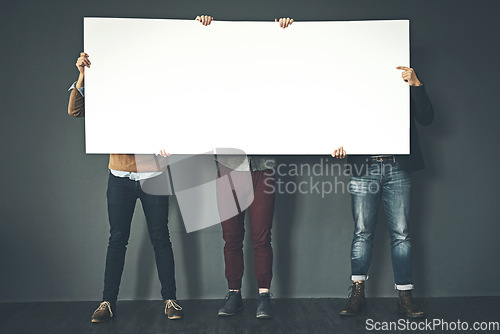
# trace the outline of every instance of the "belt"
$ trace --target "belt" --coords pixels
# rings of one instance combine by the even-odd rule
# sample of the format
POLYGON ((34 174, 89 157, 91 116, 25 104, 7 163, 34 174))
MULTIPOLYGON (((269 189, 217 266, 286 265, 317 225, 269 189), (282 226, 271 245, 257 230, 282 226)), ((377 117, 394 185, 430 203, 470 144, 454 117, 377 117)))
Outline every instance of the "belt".
POLYGON ((394 154, 390 156, 384 156, 372 157, 370 158, 372 161, 381 162, 389 161, 396 162, 394 154))

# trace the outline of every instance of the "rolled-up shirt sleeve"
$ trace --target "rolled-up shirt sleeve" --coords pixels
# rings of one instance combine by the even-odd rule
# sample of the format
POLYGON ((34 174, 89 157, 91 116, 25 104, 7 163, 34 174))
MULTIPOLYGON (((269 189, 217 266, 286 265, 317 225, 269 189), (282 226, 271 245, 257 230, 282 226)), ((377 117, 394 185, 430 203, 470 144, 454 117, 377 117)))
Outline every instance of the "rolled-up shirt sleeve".
POLYGON ((68 113, 70 116, 77 117, 84 117, 85 115, 84 91, 84 87, 77 89, 75 89, 76 82, 67 90, 70 91, 70 96, 68 106, 68 113))
MULTIPOLYGON (((82 88, 77 88, 77 89, 80 93, 82 96, 83 98, 84 96, 84 87, 80 87, 82 88)), ((68 91, 70 91, 76 88, 76 81, 69 87, 68 91)))

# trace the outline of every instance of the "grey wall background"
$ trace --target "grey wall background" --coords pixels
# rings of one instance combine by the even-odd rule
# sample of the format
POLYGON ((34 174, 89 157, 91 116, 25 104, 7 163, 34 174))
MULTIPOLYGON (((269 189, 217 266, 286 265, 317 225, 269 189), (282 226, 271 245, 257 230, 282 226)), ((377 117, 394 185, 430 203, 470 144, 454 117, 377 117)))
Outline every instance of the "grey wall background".
MULTIPOLYGON (((332 1, 139 1, 72 1, 51 0, 7 2, 0 11, 1 65, 0 99, 1 119, 0 282, 0 301, 100 300, 108 232, 105 194, 108 156, 86 155, 84 149, 84 121, 67 117, 68 86, 78 77, 74 62, 83 48, 83 16, 193 19, 198 14, 210 14, 220 20, 272 20, 276 17, 289 16, 299 20, 411 19, 411 63, 425 83, 438 117, 431 127, 419 129, 428 169, 414 175, 412 225, 416 294, 420 296, 500 296, 498 256, 500 251, 498 207, 499 125, 500 121, 497 65, 499 50, 497 13, 500 7, 497 1, 332 1)), ((278 195, 274 225, 275 272, 272 289, 276 297, 346 297, 350 272, 349 251, 353 227, 348 193, 336 193, 323 198, 317 195, 278 195)), ((179 299, 222 298, 226 291, 220 225, 190 234, 185 233, 176 201, 172 197, 170 225, 176 261, 179 299)), ((120 299, 160 299, 159 287, 142 208, 137 204, 120 295, 120 299)), ((383 221, 379 220, 368 292, 372 296, 394 296, 388 237, 383 221)), ((251 244, 248 239, 245 244, 246 272, 244 280, 244 297, 255 296, 251 244)), ((317 164, 326 156, 282 156, 280 163, 317 164)), ((283 182, 308 180, 310 176, 282 177, 283 182)), ((319 176, 314 181, 332 181, 332 176, 319 176)), ((338 180, 349 181, 345 176, 339 176, 338 180)))

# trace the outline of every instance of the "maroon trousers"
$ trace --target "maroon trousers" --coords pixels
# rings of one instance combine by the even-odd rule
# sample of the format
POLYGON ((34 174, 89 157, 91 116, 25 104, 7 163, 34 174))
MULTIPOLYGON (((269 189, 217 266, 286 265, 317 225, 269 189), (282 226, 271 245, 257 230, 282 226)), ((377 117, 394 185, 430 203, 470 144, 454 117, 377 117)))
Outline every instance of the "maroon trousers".
POLYGON ((243 172, 235 171, 219 164, 219 177, 229 179, 232 191, 232 197, 226 194, 231 192, 228 187, 218 186, 217 191, 219 210, 222 219, 232 215, 227 213, 237 204, 237 215, 222 221, 223 237, 225 244, 224 248, 225 274, 229 289, 240 289, 244 272, 243 243, 245 231, 244 220, 246 209, 249 213, 251 238, 254 251, 254 266, 256 279, 259 288, 271 288, 273 253, 271 243, 271 232, 275 201, 274 180, 271 170, 243 172))

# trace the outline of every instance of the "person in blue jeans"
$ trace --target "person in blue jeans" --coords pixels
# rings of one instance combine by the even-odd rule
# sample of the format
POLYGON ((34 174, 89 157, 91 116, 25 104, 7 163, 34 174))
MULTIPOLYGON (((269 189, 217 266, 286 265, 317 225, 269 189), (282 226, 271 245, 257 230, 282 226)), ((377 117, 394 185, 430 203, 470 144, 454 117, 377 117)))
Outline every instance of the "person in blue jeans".
MULTIPOLYGON (((425 316, 424 312, 419 309, 413 299, 412 262, 411 247, 409 231, 411 180, 411 172, 425 168, 416 127, 416 122, 425 125, 431 124, 434 118, 434 110, 423 85, 412 68, 400 66, 396 68, 402 71, 402 79, 410 85, 411 104, 410 111, 410 155, 400 155, 350 156, 348 160, 351 176, 349 187, 354 224, 354 236, 351 248, 351 259, 352 283, 349 300, 340 313, 341 317, 358 315, 366 303, 364 291, 372 256, 372 248, 374 232, 376 224, 379 204, 382 202, 390 235, 391 245, 391 256, 396 290, 400 291, 397 306, 399 312, 411 318, 419 318, 425 316)), ((332 156, 339 158, 344 158, 347 152, 341 146, 333 152, 332 156)))

